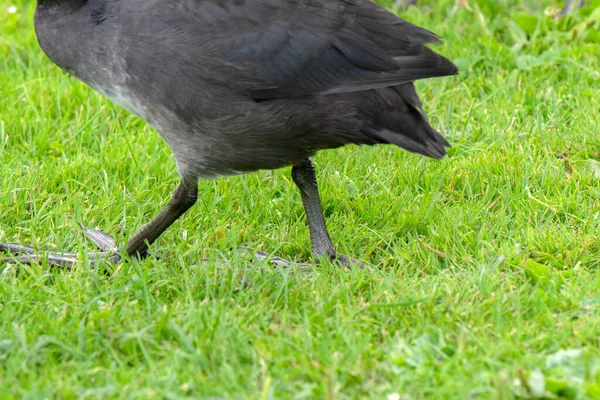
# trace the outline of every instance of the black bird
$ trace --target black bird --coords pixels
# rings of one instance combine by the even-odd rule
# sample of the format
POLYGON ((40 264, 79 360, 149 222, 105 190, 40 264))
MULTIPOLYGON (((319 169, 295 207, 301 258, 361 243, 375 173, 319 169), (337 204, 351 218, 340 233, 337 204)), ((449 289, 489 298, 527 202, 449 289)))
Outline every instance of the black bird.
MULTIPOLYGON (((455 64, 425 46, 440 41, 435 34, 403 20, 369 0, 38 0, 35 16, 35 29, 40 46, 52 61, 111 100, 150 123, 165 140, 175 155, 181 183, 164 209, 130 238, 126 248, 127 256, 146 257, 148 248, 159 236, 198 200, 198 178, 212 178, 292 165, 292 179, 299 189, 307 217, 313 253, 349 265, 353 260, 337 253, 331 242, 322 213, 314 167, 309 158, 319 150, 336 148, 349 144, 369 145, 393 144, 412 152, 438 159, 445 155, 449 142, 429 124, 412 82, 418 79, 457 74, 455 64)), ((40 257, 28 246, 3 244, 0 250, 23 254, 21 262, 34 262, 40 257)), ((50 263, 72 266, 76 263, 76 256, 48 254, 50 263)), ((85 230, 97 244, 107 237, 99 232, 85 230)), ((119 260, 118 254, 109 254, 112 262, 119 260)), ((98 246, 107 250, 107 242, 98 246)))

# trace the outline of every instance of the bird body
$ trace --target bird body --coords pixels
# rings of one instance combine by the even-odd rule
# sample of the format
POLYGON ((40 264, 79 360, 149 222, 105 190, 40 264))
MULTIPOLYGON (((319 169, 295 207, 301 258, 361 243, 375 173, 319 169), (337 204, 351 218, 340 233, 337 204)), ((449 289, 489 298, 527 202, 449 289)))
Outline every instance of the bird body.
POLYGON ((435 34, 407 22, 368 0, 38 0, 35 16, 36 33, 43 52, 60 67, 110 99, 150 123, 166 141, 176 158, 181 181, 169 204, 151 221, 129 239, 127 255, 144 255, 149 245, 197 201, 197 179, 293 166, 292 176, 301 193, 310 228, 312 248, 316 254, 339 258, 330 241, 322 214, 314 169, 308 158, 319 150, 336 148, 348 144, 370 145, 391 144, 434 158, 441 158, 449 145, 443 136, 430 126, 412 82, 419 79, 457 74, 454 64, 425 46, 440 41, 435 34))
POLYGON ((139 0, 41 0, 35 16, 36 32, 42 48, 55 63, 119 105, 149 122, 166 141, 175 154, 180 174, 196 177, 207 177, 275 168, 296 164, 319 150, 339 147, 349 143, 364 144, 391 143, 435 157, 442 157, 447 142, 427 124, 411 82, 416 79, 455 73, 456 69, 451 63, 423 45, 439 40, 434 34, 406 22, 367 0, 302 1, 288 0, 219 1, 212 0, 157 1, 139 0), (371 112, 375 105, 382 115, 387 110, 385 118, 371 112))

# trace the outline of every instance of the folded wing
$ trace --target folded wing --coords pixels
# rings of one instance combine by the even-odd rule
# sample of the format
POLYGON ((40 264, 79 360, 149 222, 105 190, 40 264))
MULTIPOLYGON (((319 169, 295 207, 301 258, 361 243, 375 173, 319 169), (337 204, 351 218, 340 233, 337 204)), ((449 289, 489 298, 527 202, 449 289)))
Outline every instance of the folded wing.
POLYGON ((333 1, 301 0, 187 0, 168 4, 176 9, 154 19, 163 22, 151 28, 172 31, 162 37, 185 37, 185 43, 178 43, 189 56, 201 58, 208 65, 223 72, 217 77, 213 74, 210 78, 222 80, 221 84, 240 87, 255 99, 285 98, 312 95, 351 92, 398 85, 418 79, 456 74, 456 66, 424 45, 440 41, 435 34, 407 22, 368 0, 337 0, 333 1))

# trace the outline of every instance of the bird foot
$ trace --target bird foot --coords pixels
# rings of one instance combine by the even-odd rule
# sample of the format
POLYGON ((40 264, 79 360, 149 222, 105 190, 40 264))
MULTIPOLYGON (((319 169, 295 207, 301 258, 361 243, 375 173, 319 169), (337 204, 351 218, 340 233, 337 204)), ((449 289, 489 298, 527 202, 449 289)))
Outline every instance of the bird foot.
MULTIPOLYGON (((44 250, 38 251, 30 246, 12 243, 0 243, 0 253, 8 253, 14 256, 0 259, 0 264, 20 263, 30 265, 35 264, 39 264, 45 261, 50 265, 70 269, 74 268, 80 261, 77 254, 64 251, 59 252, 44 250)), ((107 234, 101 231, 89 229, 80 224, 85 234, 96 246, 101 251, 88 254, 92 270, 102 259, 112 264, 118 263, 121 259, 114 240, 107 234)))
MULTIPOLYGON (((0 253, 7 253, 12 256, 0 259, 0 264, 7 264, 18 263, 30 265, 39 264, 46 260, 48 265, 69 269, 75 268, 81 261, 75 253, 61 251, 37 250, 30 246, 12 243, 0 243, 0 253)), ((90 229, 80 224, 84 234, 89 238, 100 251, 88 254, 91 269, 95 268, 102 260, 111 264, 115 264, 122 260, 115 241, 112 237, 103 231, 90 229)), ((284 268, 306 269, 310 268, 315 264, 294 262, 260 251, 253 251, 243 246, 240 251, 250 252, 257 260, 266 261, 277 267, 284 268)), ((319 257, 327 257, 331 261, 349 269, 354 267, 363 268, 363 264, 352 258, 334 251, 321 255, 317 255, 315 262, 320 263, 319 257)))
MULTIPOLYGON (((0 259, 0 264, 9 264, 18 263, 28 265, 40 264, 45 260, 48 265, 71 269, 81 262, 76 254, 64 251, 59 252, 44 250, 38 251, 30 246, 13 243, 0 243, 0 253, 8 253, 12 256, 0 259)), ((265 260, 277 267, 284 268, 297 268, 304 269, 312 267, 312 264, 306 263, 296 263, 261 251, 252 252, 252 256, 261 261, 265 260)), ((85 234, 100 250, 107 249, 107 244, 115 243, 113 239, 102 231, 92 230, 82 226, 85 234)), ((104 260, 112 264, 118 263, 121 259, 120 255, 111 250, 92 253, 88 255, 92 269, 97 265, 100 260, 104 260)), ((212 259, 203 259, 202 262, 208 262, 212 259)), ((241 248, 240 252, 249 249, 241 248)))
MULTIPOLYGON (((322 255, 317 255, 317 257, 323 257, 329 258, 332 263, 336 263, 348 269, 351 269, 356 267, 360 269, 364 269, 364 264, 358 260, 348 256, 341 254, 336 251, 332 251, 322 255)), ((317 262, 319 263, 318 258, 317 258, 317 262)))
POLYGON ((265 260, 277 267, 284 268, 298 268, 302 269, 311 268, 313 265, 309 263, 298 263, 291 261, 285 259, 277 256, 272 255, 262 251, 252 251, 246 247, 242 247, 239 251, 250 251, 253 256, 257 259, 263 261, 265 260))
MULTIPOLYGON (((56 252, 44 250, 37 251, 32 247, 20 244, 8 243, 0 243, 0 253, 8 253, 14 255, 0 259, 0 264, 10 264, 17 263, 29 265, 39 264, 46 260, 48 265, 60 267, 68 269, 72 269, 81 262, 76 254, 64 251, 60 252, 56 252)), ((112 264, 119 263, 121 256, 113 252, 95 252, 88 254, 91 269, 96 267, 100 260, 105 260, 112 264)))
MULTIPOLYGON (((280 257, 272 255, 262 251, 254 251, 242 246, 241 250, 250 251, 253 256, 259 260, 267 260, 276 267, 287 268, 292 268, 307 269, 313 267, 314 263, 299 263, 284 259, 280 257)), ((363 270, 364 266, 363 263, 355 259, 333 251, 332 253, 322 254, 315 254, 315 264, 319 265, 322 259, 323 258, 328 259, 333 263, 335 263, 349 269, 356 267, 363 270)))

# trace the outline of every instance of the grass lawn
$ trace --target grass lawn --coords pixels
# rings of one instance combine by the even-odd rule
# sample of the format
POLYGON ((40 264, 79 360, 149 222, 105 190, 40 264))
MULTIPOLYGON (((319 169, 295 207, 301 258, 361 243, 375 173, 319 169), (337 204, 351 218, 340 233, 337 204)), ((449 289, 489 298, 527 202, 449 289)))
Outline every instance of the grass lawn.
MULTIPOLYGON (((456 61, 462 75, 417 83, 431 122, 447 135, 453 146, 448 157, 438 162, 391 147, 351 147, 318 154, 316 163, 329 229, 340 251, 365 261, 370 267, 348 272, 328 263, 302 272, 271 267, 237 251, 242 245, 300 261, 310 260, 309 238, 300 198, 287 169, 200 183, 200 202, 151 247, 162 258, 122 263, 101 274, 83 266, 71 272, 43 266, 0 266, 0 398, 109 398, 390 399, 549 398, 600 399, 600 8, 592 7, 560 23, 543 14, 553 2, 503 0, 455 7, 454 0, 439 0, 402 13, 406 19, 440 33, 446 43, 436 49, 456 61), (214 262, 195 264, 200 258, 213 258, 214 262)), ((82 236, 78 223, 109 232, 122 242, 166 203, 178 182, 174 160, 167 146, 151 128, 54 67, 37 46, 31 22, 35 1, 0 0, 0 241, 52 246, 84 254, 95 247, 82 236)))

